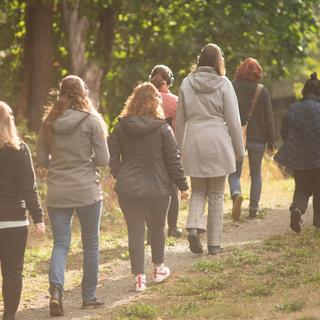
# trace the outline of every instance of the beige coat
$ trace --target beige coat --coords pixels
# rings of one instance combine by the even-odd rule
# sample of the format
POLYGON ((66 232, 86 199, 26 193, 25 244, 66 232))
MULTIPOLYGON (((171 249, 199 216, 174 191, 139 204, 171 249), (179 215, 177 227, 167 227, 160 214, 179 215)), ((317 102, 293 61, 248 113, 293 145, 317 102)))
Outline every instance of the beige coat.
POLYGON ((178 102, 176 121, 176 136, 182 155, 183 165, 185 170, 185 174, 192 177, 217 177, 227 175, 236 171, 236 158, 241 159, 244 155, 244 150, 242 138, 242 132, 239 115, 237 98, 232 85, 227 77, 218 75, 213 67, 198 67, 196 71, 192 73, 183 80, 180 90, 178 102))

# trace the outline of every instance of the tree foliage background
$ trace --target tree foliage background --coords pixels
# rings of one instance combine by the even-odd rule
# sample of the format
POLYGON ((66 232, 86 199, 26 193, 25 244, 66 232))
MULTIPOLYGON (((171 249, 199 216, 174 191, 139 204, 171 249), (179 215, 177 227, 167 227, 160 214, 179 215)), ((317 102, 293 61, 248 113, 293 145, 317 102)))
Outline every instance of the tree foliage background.
MULTIPOLYGON (((117 116, 130 92, 137 83, 148 80, 148 76, 153 66, 159 63, 167 64, 172 68, 176 79, 173 91, 177 93, 181 79, 187 75, 201 48, 208 42, 217 43, 224 51, 228 76, 232 78, 237 65, 244 57, 253 56, 260 61, 265 71, 266 81, 270 82, 280 78, 296 76, 297 66, 307 54, 311 44, 315 42, 318 31, 317 19, 320 5, 320 0, 169 0, 45 0, 1 0, 0 7, 0 99, 11 104, 19 118, 28 119, 30 128, 38 130, 42 108, 48 94, 47 86, 55 88, 61 78, 72 72, 84 77, 107 119, 110 123, 117 116), (33 17, 42 17, 45 13, 49 18, 44 21, 33 17), (38 78, 48 84, 42 86, 36 83, 38 78), (27 100, 26 96, 35 98, 27 100), (33 19, 30 25, 30 14, 33 19)), ((313 48, 313 55, 317 54, 313 48)))

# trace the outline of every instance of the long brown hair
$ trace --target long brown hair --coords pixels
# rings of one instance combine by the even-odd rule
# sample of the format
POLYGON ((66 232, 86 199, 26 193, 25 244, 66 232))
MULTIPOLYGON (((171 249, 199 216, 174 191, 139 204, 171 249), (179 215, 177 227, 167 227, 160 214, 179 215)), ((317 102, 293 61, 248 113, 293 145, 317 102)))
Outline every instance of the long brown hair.
POLYGON ((121 117, 130 116, 144 116, 156 119, 163 119, 165 118, 163 110, 161 106, 162 101, 161 99, 161 95, 153 84, 149 82, 145 82, 141 84, 134 88, 133 92, 128 98, 121 113, 121 117))
POLYGON ((172 86, 174 79, 173 74, 171 70, 168 66, 164 65, 156 65, 152 70, 149 76, 149 81, 153 84, 154 84, 157 89, 160 90, 162 85, 167 84, 168 87, 172 86))
POLYGON ((107 128, 105 123, 103 119, 97 111, 93 106, 91 101, 88 96, 88 89, 84 81, 79 77, 75 75, 70 75, 64 78, 63 78, 58 87, 58 99, 53 104, 52 102, 45 106, 45 113, 43 118, 43 122, 41 130, 45 140, 48 144, 51 142, 52 136, 52 130, 53 122, 60 116, 68 109, 71 109, 90 113, 94 115, 98 118, 101 125, 106 135, 107 135, 107 128))
POLYGON ((17 129, 15 125, 12 110, 9 106, 9 105, 2 101, 0 101, 0 148, 7 147, 14 148, 12 149, 20 150, 20 146, 22 141, 20 137, 17 129))
POLYGON ((209 43, 201 49, 201 51, 197 61, 197 67, 205 66, 214 67, 218 75, 223 76, 226 74, 223 52, 221 48, 215 44, 211 43, 209 43))

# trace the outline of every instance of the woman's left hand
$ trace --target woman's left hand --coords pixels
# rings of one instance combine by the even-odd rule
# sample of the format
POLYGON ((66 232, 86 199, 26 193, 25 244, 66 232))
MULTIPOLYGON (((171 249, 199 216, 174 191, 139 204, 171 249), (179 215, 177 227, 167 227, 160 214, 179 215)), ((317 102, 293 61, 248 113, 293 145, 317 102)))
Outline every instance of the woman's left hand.
POLYGON ((45 225, 42 221, 41 223, 38 223, 35 225, 37 234, 40 236, 44 235, 45 233, 45 225))
POLYGON ((181 191, 181 199, 183 200, 187 200, 189 197, 189 191, 187 190, 183 191, 181 191))

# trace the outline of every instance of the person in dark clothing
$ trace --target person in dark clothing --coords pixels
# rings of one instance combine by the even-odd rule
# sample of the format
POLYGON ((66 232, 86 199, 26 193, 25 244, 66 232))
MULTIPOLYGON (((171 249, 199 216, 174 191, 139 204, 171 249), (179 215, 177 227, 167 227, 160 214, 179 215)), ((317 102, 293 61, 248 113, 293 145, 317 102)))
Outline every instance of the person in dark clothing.
POLYGON ((170 274, 170 269, 164 265, 164 247, 165 243, 164 230, 166 216, 170 201, 172 182, 176 184, 181 191, 181 197, 188 197, 188 187, 181 163, 178 147, 171 128, 165 121, 162 107, 160 94, 152 83, 144 83, 137 86, 125 104, 121 117, 113 132, 108 139, 110 154, 110 163, 111 173, 116 180, 115 190, 118 195, 118 200, 126 221, 128 232, 129 251, 132 271, 135 277, 135 291, 142 291, 146 290, 146 278, 144 270, 144 239, 145 223, 148 218, 151 234, 152 261, 154 265, 153 274, 154 282, 163 282, 170 274))
MULTIPOLYGON (((238 66, 233 84, 238 100, 241 122, 242 127, 247 125, 246 136, 246 147, 248 154, 250 175, 251 179, 249 214, 249 218, 255 218, 259 210, 259 204, 262 188, 262 182, 261 167, 263 156, 267 147, 268 153, 271 154, 274 152, 276 146, 275 139, 275 129, 272 106, 268 90, 264 86, 258 84, 261 79, 263 71, 258 61, 252 58, 247 58, 238 66), (249 115, 253 100, 257 93, 257 98, 255 106, 251 116, 249 115), (259 86, 261 86, 261 94, 256 92, 259 86)), ((241 214, 242 195, 240 182, 242 169, 243 161, 237 161, 236 166, 236 172, 228 176, 231 197, 233 201, 232 216, 234 220, 239 219, 241 214)))
POLYGON ((5 103, 0 101, 0 259, 2 276, 3 280, 2 287, 2 292, 4 303, 4 309, 3 320, 14 320, 19 305, 22 287, 22 275, 28 230, 27 228, 29 223, 26 213, 27 208, 28 209, 36 226, 37 233, 42 234, 45 232, 45 226, 43 222, 43 212, 39 202, 36 186, 34 171, 30 152, 27 145, 21 141, 14 123, 14 120, 11 108, 5 103))
POLYGON ((301 215, 305 214, 310 196, 313 196, 313 224, 316 228, 320 228, 320 103, 319 99, 320 95, 320 82, 317 77, 317 73, 313 73, 310 79, 307 80, 302 91, 303 99, 298 102, 291 105, 283 120, 281 131, 283 140, 283 144, 273 159, 285 167, 292 168, 295 182, 295 188, 293 197, 293 201, 290 207, 290 226, 292 230, 298 233, 301 231, 301 215))
MULTIPOLYGON (((169 88, 172 86, 174 79, 173 74, 171 70, 168 66, 164 65, 156 65, 152 70, 149 77, 150 82, 154 84, 159 91, 161 95, 162 101, 162 106, 166 120, 172 128, 173 132, 175 131, 176 113, 177 105, 178 101, 178 97, 170 92, 169 88)), ((179 193, 177 187, 173 184, 172 188, 170 204, 167 217, 168 227, 168 235, 173 237, 180 238, 182 234, 182 229, 177 226, 179 212, 180 208, 179 193)))

